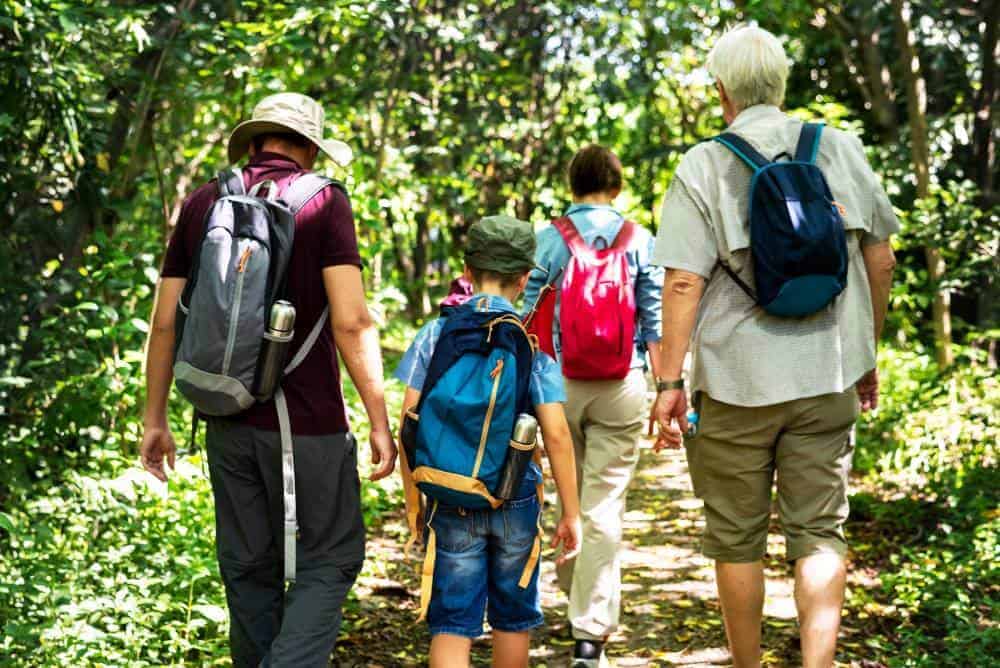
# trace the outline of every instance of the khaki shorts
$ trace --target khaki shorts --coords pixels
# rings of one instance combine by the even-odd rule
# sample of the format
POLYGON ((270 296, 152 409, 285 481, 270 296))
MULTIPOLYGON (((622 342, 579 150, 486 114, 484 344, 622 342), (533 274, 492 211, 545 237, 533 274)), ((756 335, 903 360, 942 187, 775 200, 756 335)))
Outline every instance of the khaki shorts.
POLYGON ((762 407, 744 407, 721 403, 702 393, 698 436, 686 440, 687 457, 695 494, 704 500, 706 523, 702 549, 706 556, 722 562, 743 563, 761 560, 765 556, 773 485, 777 473, 778 510, 790 562, 820 552, 846 553, 843 525, 848 515, 847 486, 853 452, 853 426, 858 414, 858 399, 853 388, 841 394, 830 394, 762 407))

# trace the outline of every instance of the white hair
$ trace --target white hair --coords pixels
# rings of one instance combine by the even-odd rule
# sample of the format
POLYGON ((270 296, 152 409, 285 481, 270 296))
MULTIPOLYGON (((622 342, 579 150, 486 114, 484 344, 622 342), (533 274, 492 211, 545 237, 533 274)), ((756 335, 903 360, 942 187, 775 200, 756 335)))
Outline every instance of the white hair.
POLYGON ((757 104, 782 105, 784 99, 789 69, 789 63, 781 42, 771 33, 757 26, 741 25, 723 33, 708 55, 707 66, 712 76, 721 83, 731 101, 741 110, 757 104))

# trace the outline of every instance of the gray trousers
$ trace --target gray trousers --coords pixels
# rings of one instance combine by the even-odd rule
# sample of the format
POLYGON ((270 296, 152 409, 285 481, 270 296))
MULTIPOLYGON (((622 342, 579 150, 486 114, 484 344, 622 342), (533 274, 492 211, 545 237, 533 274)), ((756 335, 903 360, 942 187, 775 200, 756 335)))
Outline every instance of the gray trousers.
POLYGON ((294 436, 294 444, 298 523, 297 580, 285 591, 282 566, 283 508, 279 435, 229 420, 209 419, 207 433, 208 463, 215 503, 217 554, 230 612, 230 648, 235 668, 276 668, 286 666, 327 668, 339 632, 342 605, 364 561, 365 531, 361 511, 355 438, 348 433, 320 436, 294 436))

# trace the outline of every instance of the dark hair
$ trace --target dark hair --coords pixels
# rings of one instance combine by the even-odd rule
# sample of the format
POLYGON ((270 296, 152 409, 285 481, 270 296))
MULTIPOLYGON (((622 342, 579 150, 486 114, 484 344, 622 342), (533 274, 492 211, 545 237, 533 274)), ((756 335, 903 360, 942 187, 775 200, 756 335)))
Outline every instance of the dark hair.
POLYGON ((268 132, 257 135, 253 137, 252 141, 256 152, 262 152, 264 143, 270 140, 277 140, 299 148, 307 148, 313 145, 313 142, 304 136, 295 132, 290 131, 286 132, 268 132))
POLYGON ((611 150, 596 144, 592 144, 580 150, 573 158, 569 166, 568 173, 569 183, 573 194, 578 197, 594 193, 615 191, 622 188, 622 166, 620 160, 611 150))
POLYGON ((477 286, 481 286, 484 281, 490 280, 499 282, 501 288, 507 289, 514 286, 527 272, 510 274, 481 269, 474 268, 470 266, 469 269, 473 283, 477 286))

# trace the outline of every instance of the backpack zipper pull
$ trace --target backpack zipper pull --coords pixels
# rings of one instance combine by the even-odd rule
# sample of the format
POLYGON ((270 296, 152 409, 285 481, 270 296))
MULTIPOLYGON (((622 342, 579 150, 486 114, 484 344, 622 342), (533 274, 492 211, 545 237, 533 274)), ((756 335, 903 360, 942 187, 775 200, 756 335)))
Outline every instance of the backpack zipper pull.
POLYGON ((245 250, 240 259, 237 269, 238 273, 243 273, 245 269, 250 256, 252 253, 252 249, 248 246, 245 250))
POLYGON ((497 363, 495 368, 491 371, 490 376, 491 379, 495 379, 502 371, 504 364, 503 359, 497 359, 497 363))

